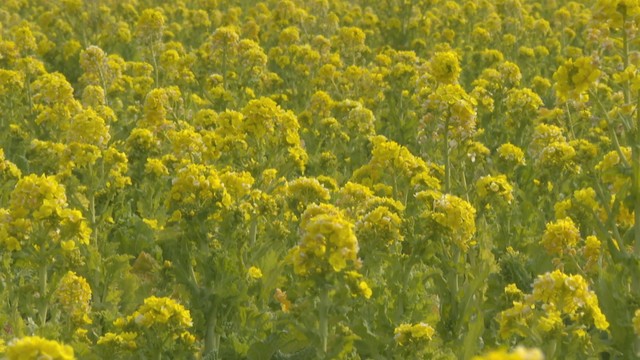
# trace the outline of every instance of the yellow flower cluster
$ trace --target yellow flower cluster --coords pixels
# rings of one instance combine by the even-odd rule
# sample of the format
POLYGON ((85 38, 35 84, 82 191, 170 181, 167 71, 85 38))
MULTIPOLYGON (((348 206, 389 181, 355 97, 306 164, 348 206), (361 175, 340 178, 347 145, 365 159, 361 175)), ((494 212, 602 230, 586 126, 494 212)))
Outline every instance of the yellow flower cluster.
POLYGON ((295 273, 299 275, 309 275, 326 273, 330 271, 339 272, 345 269, 350 264, 355 267, 358 262, 357 254, 359 249, 357 240, 354 233, 354 225, 343 216, 340 210, 331 206, 320 207, 312 205, 308 207, 302 216, 301 226, 302 237, 298 245, 290 251, 295 273))
POLYGON ((459 63, 458 56, 455 52, 449 51, 444 52, 436 52, 431 59, 429 65, 430 71, 430 75, 434 77, 439 83, 448 84, 456 83, 458 79, 461 69, 459 63))
POLYGON ((635 0, 598 0, 595 5, 594 12, 594 18, 605 20, 611 28, 619 28, 625 26, 624 21, 632 20, 640 15, 640 4, 635 0))
POLYGON ((413 342, 426 341, 431 340, 435 333, 435 329, 428 324, 423 322, 419 322, 421 323, 411 324, 405 323, 398 326, 394 329, 394 339, 398 345, 403 346, 413 342))
POLYGON ((330 192, 317 180, 319 179, 304 177, 299 177, 289 182, 286 187, 287 195, 287 200, 291 209, 297 212, 297 214, 301 214, 309 204, 327 202, 331 197, 330 192))
POLYGON ((262 278, 263 275, 261 269, 257 267, 253 266, 251 266, 247 271, 247 275, 252 279, 257 279, 255 280, 262 278))
POLYGON ((422 213, 421 217, 434 221, 441 229, 444 235, 448 237, 451 241, 463 251, 467 250, 475 233, 476 229, 475 219, 476 211, 474 207, 468 202, 461 198, 450 194, 440 194, 429 191, 417 193, 416 197, 420 200, 427 201, 432 201, 431 207, 422 213))
POLYGON ((573 100, 579 100, 582 94, 584 94, 600 76, 600 71, 593 63, 593 59, 586 57, 581 57, 575 60, 569 59, 564 62, 553 75, 555 83, 556 96, 560 101, 573 100))
POLYGON ((344 274, 346 283, 348 284, 352 292, 352 296, 361 296, 366 299, 370 299, 373 294, 373 290, 369 286, 367 282, 363 280, 363 275, 355 271, 346 271, 344 274))
MULTIPOLYGON (((39 176, 33 174, 20 178, 10 195, 9 204, 9 209, 0 209, 0 241, 11 251, 20 250, 31 238, 32 233, 38 231, 47 231, 49 240, 36 245, 48 247, 58 243, 64 250, 73 250, 77 244, 88 244, 91 233, 91 229, 79 210, 69 208, 64 187, 53 176, 39 176)), ((35 241, 43 241, 36 237, 35 241)))
POLYGON ((220 179, 218 173, 213 167, 199 164, 190 163, 178 169, 173 178, 170 196, 167 200, 167 206, 174 211, 180 211, 183 216, 193 217, 202 211, 211 211, 229 206, 231 203, 231 199, 220 179))
POLYGON ((561 256, 564 254, 575 252, 575 247, 578 243, 580 239, 580 234, 579 230, 571 218, 567 217, 568 218, 560 219, 555 222, 546 224, 546 228, 541 240, 541 243, 545 249, 550 255, 561 256))
POLYGON ((5 354, 8 360, 38 360, 42 359, 59 360, 71 360, 75 359, 73 348, 70 346, 62 344, 56 341, 46 339, 36 336, 30 336, 19 339, 16 339, 8 343, 5 354))
POLYGON ((512 351, 501 350, 497 350, 491 351, 483 355, 473 357, 472 360, 544 360, 545 358, 542 352, 538 349, 534 348, 530 349, 519 346, 512 351))
POLYGON ((77 275, 70 270, 60 281, 56 290, 54 296, 67 316, 68 315, 74 323, 81 324, 89 324, 92 322, 89 316, 91 307, 90 305, 92 292, 90 287, 85 278, 77 275))
POLYGON ((602 250, 601 247, 602 245, 600 240, 595 236, 590 235, 585 239, 584 252, 584 257, 586 261, 585 267, 587 271, 597 271, 599 268, 599 262, 602 250))
POLYGON ((368 246, 378 243, 388 246, 403 240, 403 236, 401 233, 402 220, 398 214, 386 206, 379 206, 364 215, 361 219, 356 222, 355 227, 356 233, 360 241, 366 241, 368 246))
POLYGON ((173 329, 185 329, 189 328, 193 325, 190 313, 186 308, 171 298, 163 297, 159 298, 154 296, 145 299, 143 304, 131 315, 127 316, 126 321, 129 324, 134 324, 138 327, 143 328, 150 328, 156 326, 161 326, 173 329))
POLYGON ((576 154, 575 150, 566 140, 562 128, 554 125, 538 124, 534 130, 534 134, 530 148, 537 165, 542 169, 554 169, 567 170, 575 172, 579 172, 579 167, 574 161, 576 154))
POLYGON ((477 116, 476 107, 476 100, 469 95, 459 84, 447 84, 437 87, 435 91, 428 96, 425 106, 427 112, 435 113, 436 119, 444 119, 444 126, 448 127, 446 130, 451 132, 451 137, 457 141, 462 141, 470 138, 476 133, 476 120, 477 116))
POLYGON ((14 217, 19 218, 23 218, 32 217, 36 220, 40 220, 60 214, 67 205, 67 201, 64 187, 52 176, 40 176, 32 174, 20 179, 11 194, 9 209, 14 217))
POLYGON ((11 178, 16 179, 20 178, 21 172, 19 168, 13 163, 5 158, 4 150, 0 147, 0 176, 7 180, 11 178))
POLYGON ((597 330, 607 330, 610 326, 598 303, 598 299, 595 293, 589 289, 587 282, 581 275, 568 275, 557 269, 553 272, 541 275, 534 281, 532 294, 526 294, 523 301, 513 301, 513 307, 500 313, 498 317, 501 335, 506 338, 514 334, 525 337, 530 335, 523 329, 534 328, 546 333, 555 329, 561 329, 571 323, 584 329, 594 325, 597 330))
POLYGON ((369 162, 355 171, 352 177, 352 181, 357 180, 359 182, 372 188, 379 183, 393 184, 395 179, 397 180, 400 174, 405 179, 409 179, 409 185, 436 189, 440 189, 440 182, 432 173, 432 168, 421 158, 412 154, 407 148, 393 141, 391 141, 381 135, 378 135, 370 138, 373 148, 371 154, 371 158, 369 162))
POLYGON ((476 183, 477 193, 481 199, 486 199, 492 197, 498 197, 510 204, 513 199, 513 188, 507 179, 506 175, 501 174, 496 176, 482 176, 476 183))
POLYGON ((632 151, 630 147, 622 147, 619 152, 614 150, 609 152, 603 156, 602 160, 594 167, 601 175, 603 182, 611 186, 611 191, 615 194, 623 188, 629 183, 630 179, 625 173, 625 169, 628 168, 631 160, 632 151))
POLYGON ((634 333, 638 336, 640 336, 640 309, 638 309, 637 311, 636 309, 633 319, 633 325, 634 333))
POLYGON ((195 337, 189 330, 193 325, 190 312, 179 303, 171 298, 152 296, 145 299, 143 304, 132 314, 115 320, 113 324, 121 330, 117 333, 109 332, 99 338, 97 344, 105 346, 111 346, 115 349, 130 351, 138 349, 143 352, 148 351, 163 351, 167 349, 153 349, 157 346, 187 349, 195 343, 195 337))
POLYGON ((498 156, 508 162, 514 165, 526 165, 524 153, 521 148, 517 146, 510 143, 507 143, 500 146, 497 150, 498 156))
POLYGON ((138 346, 136 342, 136 338, 138 337, 138 334, 134 332, 122 332, 117 334, 111 332, 107 332, 97 340, 96 344, 101 345, 113 345, 119 348, 123 348, 129 350, 135 350, 138 346))

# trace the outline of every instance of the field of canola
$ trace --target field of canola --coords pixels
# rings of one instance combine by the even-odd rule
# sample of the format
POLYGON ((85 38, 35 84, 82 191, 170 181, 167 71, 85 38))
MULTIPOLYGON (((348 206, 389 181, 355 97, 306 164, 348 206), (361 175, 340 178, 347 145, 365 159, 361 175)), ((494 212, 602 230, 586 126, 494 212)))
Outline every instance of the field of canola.
POLYGON ((640 2, 636 0, 262 0, 2 0, 0 8, 0 357, 11 360, 66 359, 472 359, 477 360, 630 359, 640 355, 640 2))

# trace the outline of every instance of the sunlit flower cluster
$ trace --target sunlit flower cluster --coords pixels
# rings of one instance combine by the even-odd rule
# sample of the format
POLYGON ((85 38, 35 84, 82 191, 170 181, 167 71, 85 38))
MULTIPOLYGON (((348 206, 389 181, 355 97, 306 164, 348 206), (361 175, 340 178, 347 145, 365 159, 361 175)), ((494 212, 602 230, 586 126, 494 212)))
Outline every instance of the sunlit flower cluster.
POLYGON ((298 245, 291 250, 290 255, 292 259, 295 272, 300 275, 309 275, 331 271, 339 272, 348 267, 355 267, 359 261, 357 257, 359 248, 354 231, 354 225, 343 217, 340 210, 329 206, 323 207, 311 206, 302 214, 301 227, 301 239, 298 245))
POLYGON ((394 329, 394 338, 397 344, 401 346, 405 345, 411 342, 422 341, 426 341, 431 340, 435 333, 435 329, 428 324, 421 322, 420 323, 412 324, 405 323, 398 326, 394 329))
POLYGON ((599 330, 607 330, 610 325, 599 306, 597 296, 588 286, 585 279, 579 275, 569 275, 557 270, 553 272, 541 275, 534 281, 532 293, 525 295, 523 302, 513 301, 513 307, 504 311, 499 315, 500 331, 503 337, 508 337, 515 334, 526 337, 527 333, 525 329, 532 327, 546 333, 573 325, 579 326, 586 330, 592 325, 599 330))

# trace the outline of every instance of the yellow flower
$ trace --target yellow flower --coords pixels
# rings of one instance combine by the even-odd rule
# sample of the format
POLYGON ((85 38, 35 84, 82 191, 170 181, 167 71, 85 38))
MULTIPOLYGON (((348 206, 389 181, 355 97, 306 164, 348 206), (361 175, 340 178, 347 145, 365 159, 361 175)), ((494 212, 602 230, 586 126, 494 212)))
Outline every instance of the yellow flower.
POLYGON ((248 269, 247 273, 250 278, 254 279, 258 279, 262 278, 263 275, 261 270, 258 267, 252 266, 248 269))
POLYGON ((545 312, 545 315, 541 317, 538 321, 538 327, 544 332, 549 332, 555 329, 563 327, 563 321, 560 312, 555 309, 555 304, 554 306, 552 302, 548 304, 544 304, 542 308, 545 312))
POLYGON ((634 333, 638 336, 640 336, 640 309, 638 309, 637 311, 636 309, 633 319, 633 323, 634 333))
POLYGON ((640 5, 637 0, 598 0, 595 6, 593 13, 595 19, 608 21, 610 27, 619 28, 623 26, 623 19, 630 20, 640 15, 640 5))
POLYGON ((421 322, 413 325, 405 323, 398 326, 394 329, 394 339, 398 345, 403 346, 410 342, 416 341, 427 340, 431 340, 435 333, 435 329, 429 325, 423 322, 421 322))
POLYGON ((476 109, 476 100, 472 97, 458 84, 446 84, 438 86, 434 92, 430 93, 425 104, 426 110, 433 113, 444 122, 446 120, 450 132, 453 138, 459 141, 471 138, 476 133, 476 120, 477 116, 476 109))
POLYGON ((552 223, 548 223, 542 238, 541 243, 550 255, 557 255, 559 256, 571 249, 575 247, 580 239, 580 232, 571 218, 568 217, 552 223))
POLYGON ((446 84, 456 83, 458 79, 461 69, 459 62, 458 55, 452 51, 448 51, 444 52, 436 52, 431 59, 430 63, 429 63, 431 74, 438 82, 446 84))
POLYGON ((92 293, 91 289, 85 278, 77 275, 70 270, 61 280, 54 294, 57 301, 61 306, 65 313, 76 323, 83 324, 83 323, 90 324, 91 320, 87 316, 91 309, 90 304, 92 293))
POLYGON ((5 354, 8 360, 38 360, 42 359, 61 360, 71 360, 75 359, 74 352, 71 346, 65 345, 55 341, 46 339, 36 336, 29 336, 20 339, 16 339, 12 341, 7 345, 5 354))
POLYGON ((593 236, 588 236, 585 240, 584 252, 584 256, 586 261, 585 267, 589 270, 595 269, 597 272, 598 266, 598 262, 600 257, 601 251, 601 242, 597 237, 593 236))
POLYGON ((472 360, 544 360, 544 355, 538 348, 528 349, 521 346, 517 346, 513 351, 509 352, 505 350, 496 350, 490 351, 483 355, 473 357, 472 360))
POLYGON ((353 224, 346 219, 338 209, 330 205, 308 207, 302 217, 301 225, 302 237, 298 245, 289 252, 297 275, 307 275, 315 273, 324 273, 332 270, 336 272, 342 271, 350 264, 355 265, 359 248, 357 240, 353 230, 353 224))
POLYGON ((138 334, 134 332, 123 332, 118 334, 109 332, 99 338, 97 342, 98 345, 103 345, 112 344, 121 347, 125 349, 132 350, 136 349, 138 346, 136 342, 136 338, 138 337, 138 334))
POLYGON ((4 150, 0 147, 0 176, 5 178, 13 178, 17 179, 22 175, 20 169, 13 163, 5 158, 4 150))
POLYGON ((512 163, 516 165, 525 165, 524 153, 522 149, 510 143, 505 143, 499 147, 497 151, 500 158, 512 163))
POLYGON ((372 290, 365 281, 360 281, 358 285, 358 287, 362 295, 367 299, 369 299, 372 295, 372 290))
MULTIPOLYGON (((425 218, 430 218, 442 227, 446 236, 448 236, 461 250, 466 251, 476 230, 475 221, 475 217, 476 211, 471 204, 459 197, 449 194, 442 194, 439 198, 435 198, 433 202, 433 208, 424 212, 421 216, 425 218)), ((417 196, 422 197, 420 192, 417 196)))
POLYGON ((519 289, 515 283, 510 283, 512 284, 509 284, 505 287, 504 292, 509 295, 514 295, 519 297, 523 295, 523 292, 519 289))
POLYGON ((22 218, 26 218, 31 215, 34 219, 39 220, 50 218, 56 216, 63 217, 67 206, 65 190, 63 186, 52 176, 39 176, 32 174, 19 180, 12 192, 10 196, 10 210, 14 219, 22 218))
POLYGON ((414 339, 417 339, 424 338, 428 340, 431 340, 435 332, 434 328, 429 325, 425 323, 421 322, 422 323, 414 324, 411 328, 411 334, 414 339))
POLYGON ((281 310, 286 313, 290 312, 293 306, 291 302, 288 298, 286 292, 278 288, 277 287, 274 294, 274 298, 279 302, 281 306, 281 310))
POLYGON ((138 327, 143 328, 150 328, 156 326, 169 329, 184 329, 192 327, 193 324, 189 310, 185 309, 180 303, 170 298, 164 297, 160 298, 152 296, 145 299, 143 304, 131 315, 127 316, 127 324, 134 324, 138 327))
POLYGON ((481 199, 484 199, 493 195, 497 196, 501 198, 505 201, 510 204, 513 199, 513 189, 511 185, 507 180, 506 176, 502 174, 495 176, 486 176, 482 177, 476 182, 476 186, 478 194, 481 199))
POLYGON ((145 173, 154 175, 158 177, 165 176, 169 175, 169 170, 164 164, 161 159, 153 158, 147 158, 145 166, 145 173))
POLYGON ((599 78, 600 72, 593 63, 593 60, 589 57, 581 57, 575 60, 567 59, 564 64, 560 66, 553 76, 555 83, 556 97, 563 102, 567 100, 579 100, 580 96, 589 89, 592 84, 599 78))
POLYGON ((362 216, 360 220, 356 222, 356 232, 359 238, 363 241, 367 240, 373 244, 383 244, 389 246, 396 242, 402 241, 404 238, 401 233, 402 219, 387 206, 379 206, 362 216))
POLYGON ((160 11, 153 9, 145 9, 140 16, 136 25, 136 36, 143 40, 145 42, 153 42, 160 41, 162 36, 162 32, 164 28, 165 21, 165 17, 160 11))

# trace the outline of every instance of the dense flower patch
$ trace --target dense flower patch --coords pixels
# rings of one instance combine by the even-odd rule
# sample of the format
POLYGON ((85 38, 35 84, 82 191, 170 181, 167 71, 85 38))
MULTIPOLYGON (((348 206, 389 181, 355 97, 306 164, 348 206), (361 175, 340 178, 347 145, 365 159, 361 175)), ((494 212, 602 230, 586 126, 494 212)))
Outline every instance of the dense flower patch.
POLYGON ((266 0, 262 1, 160 0, 7 0, 0 2, 0 357, 11 359, 626 359, 640 356, 640 4, 630 0, 546 1, 520 0, 266 0))

